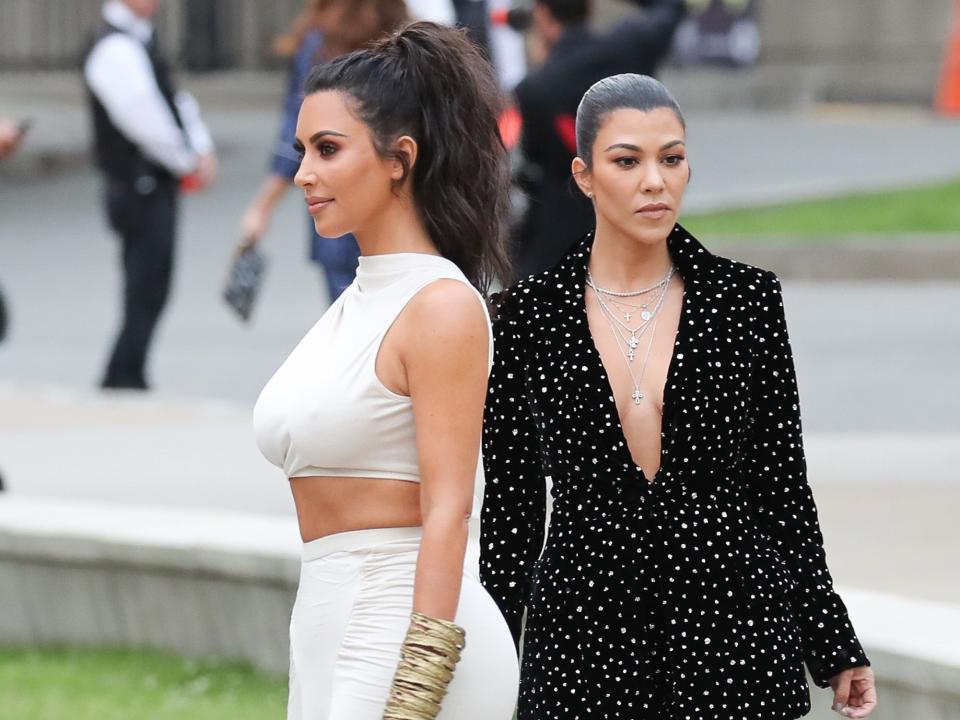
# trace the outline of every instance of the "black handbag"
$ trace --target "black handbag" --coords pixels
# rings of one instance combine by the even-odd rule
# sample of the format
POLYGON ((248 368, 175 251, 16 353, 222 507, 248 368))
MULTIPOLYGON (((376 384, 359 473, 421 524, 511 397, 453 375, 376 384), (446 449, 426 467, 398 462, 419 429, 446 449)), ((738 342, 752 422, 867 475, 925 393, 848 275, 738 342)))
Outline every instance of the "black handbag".
POLYGON ((238 253, 231 267, 223 296, 228 305, 234 310, 243 321, 248 322, 261 287, 266 267, 266 261, 263 255, 254 247, 248 247, 238 253))

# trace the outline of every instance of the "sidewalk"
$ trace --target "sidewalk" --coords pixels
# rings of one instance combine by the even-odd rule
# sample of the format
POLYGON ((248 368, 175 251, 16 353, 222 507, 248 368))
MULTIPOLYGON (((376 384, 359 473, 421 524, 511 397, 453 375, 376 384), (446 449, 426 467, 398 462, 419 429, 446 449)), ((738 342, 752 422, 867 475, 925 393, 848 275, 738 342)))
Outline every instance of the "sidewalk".
MULTIPOLYGON (((4 385, 0 385, 0 456, 11 496, 35 497, 263 514, 293 519, 293 508, 285 478, 258 454, 252 433, 249 408, 238 404, 181 401, 4 385)), ((808 472, 819 504, 828 555, 838 584, 914 598, 960 605, 960 578, 954 570, 960 550, 960 526, 955 521, 956 508, 960 506, 960 434, 807 434, 808 472)))

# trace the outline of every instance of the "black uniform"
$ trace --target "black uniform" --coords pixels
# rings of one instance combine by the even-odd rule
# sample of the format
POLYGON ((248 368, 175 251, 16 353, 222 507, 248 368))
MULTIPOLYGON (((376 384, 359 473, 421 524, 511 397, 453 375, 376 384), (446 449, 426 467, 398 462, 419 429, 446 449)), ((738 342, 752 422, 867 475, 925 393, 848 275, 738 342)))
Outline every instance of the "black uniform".
POLYGON ((582 26, 570 26, 551 50, 544 64, 525 78, 516 88, 515 93, 523 123, 521 146, 526 162, 523 184, 531 202, 519 231, 517 259, 521 276, 533 274, 552 266, 573 243, 593 227, 594 217, 591 204, 576 187, 571 176, 571 162, 576 155, 575 118, 578 105, 589 87, 605 77, 626 72, 653 75, 669 50, 674 32, 685 14, 685 3, 681 0, 636 0, 638 5, 648 6, 644 14, 622 19, 612 31, 597 36, 582 26))
MULTIPOLYGON (((88 87, 88 96, 93 122, 96 161, 105 177, 105 203, 109 223, 122 239, 122 261, 124 280, 123 320, 102 381, 103 387, 146 389, 145 367, 148 348, 158 320, 167 302, 173 269, 179 179, 163 166, 145 156, 141 149, 115 126, 103 105, 88 87)), ((175 92, 168 67, 154 40, 146 48, 157 85, 179 128, 183 131, 183 124, 174 96, 175 92)), ((101 40, 124 31, 104 21, 90 46, 87 57, 101 40)), ((185 143, 190 143, 184 130, 185 143)))
POLYGON ((818 686, 842 670, 868 664, 827 568, 815 504, 806 478, 797 390, 778 279, 771 273, 712 255, 678 225, 668 240, 671 257, 685 284, 681 317, 664 393, 661 467, 650 483, 630 456, 608 380, 588 327, 583 284, 593 238, 589 235, 553 269, 523 280, 500 297, 495 327, 495 355, 484 424, 483 455, 487 481, 481 528, 481 578, 503 611, 517 641, 526 611, 518 720, 784 720, 800 717, 810 709, 804 662, 818 686), (547 476, 552 480, 550 529, 544 537, 547 476))

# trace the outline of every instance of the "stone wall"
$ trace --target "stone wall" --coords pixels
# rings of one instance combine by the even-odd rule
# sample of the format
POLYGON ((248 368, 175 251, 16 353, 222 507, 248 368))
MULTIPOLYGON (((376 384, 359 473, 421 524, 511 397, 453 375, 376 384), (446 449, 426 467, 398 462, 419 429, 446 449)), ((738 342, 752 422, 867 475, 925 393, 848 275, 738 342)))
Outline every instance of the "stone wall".
MULTIPOLYGON (((803 107, 822 101, 907 103, 929 105, 934 95, 952 19, 952 0, 808 0, 799 3, 787 0, 761 0, 760 14, 761 56, 758 66, 737 71, 689 68, 665 71, 664 76, 686 107, 803 107)), ((633 12, 628 5, 617 0, 597 0, 599 24, 609 25, 625 12, 633 12)))
MULTIPOLYGON (((194 67, 206 69, 259 69, 278 66, 283 63, 270 55, 271 40, 286 29, 303 5, 302 0, 163 0, 156 22, 161 40, 169 55, 181 64, 192 59, 194 67), (214 38, 200 29, 209 29, 214 38)), ((62 69, 76 67, 99 21, 102 0, 1 0, 0 5, 0 69, 62 69)))
MULTIPOLYGON (((298 576, 299 544, 294 520, 289 518, 29 499, 0 494, 0 645, 41 646, 45 644, 98 645, 154 647, 184 654, 246 659, 262 669, 282 673, 287 670, 287 628, 298 576)), ((954 720, 960 716, 960 651, 954 639, 960 635, 960 607, 844 588, 843 595, 879 678, 881 705, 873 720, 954 720)), ((814 690, 812 720, 831 719, 829 692, 814 690)))
MULTIPOLYGON (((798 88, 804 99, 827 100, 928 102, 933 95, 951 19, 952 0, 804 0, 763 0, 760 12, 762 53, 761 68, 781 69, 773 73, 721 73, 722 77, 734 77, 733 96, 761 103, 784 103, 783 88, 798 88), (737 93, 736 88, 750 85, 762 88, 749 94, 737 93)), ((302 5, 302 0, 164 0, 158 22, 162 38, 173 56, 198 68, 260 69, 280 64, 268 53, 271 39, 284 29, 302 5)), ((70 68, 76 65, 99 14, 100 0, 3 0, 0 4, 0 69, 70 68)), ((732 93, 726 80, 694 70, 686 72, 687 82, 696 77, 697 90, 719 102, 732 93)), ((597 15, 602 24, 614 23, 620 14, 631 11, 628 4, 614 0, 597 0, 597 15)))
POLYGON ((56 645, 150 647, 188 655, 242 658, 268 671, 286 672, 288 660, 287 628, 299 575, 299 539, 294 519, 276 517, 32 500, 0 494, 0 644, 24 646, 56 645))

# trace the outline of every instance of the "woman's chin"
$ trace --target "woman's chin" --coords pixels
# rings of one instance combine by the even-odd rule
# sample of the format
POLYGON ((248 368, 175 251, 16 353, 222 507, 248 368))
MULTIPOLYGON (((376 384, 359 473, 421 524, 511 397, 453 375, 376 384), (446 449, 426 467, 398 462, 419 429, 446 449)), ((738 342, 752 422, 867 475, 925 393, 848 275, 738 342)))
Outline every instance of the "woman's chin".
POLYGON ((314 220, 314 228, 317 234, 318 235, 325 238, 338 238, 349 233, 349 231, 338 227, 332 223, 323 221, 318 218, 314 220))
POLYGON ((676 221, 675 215, 671 214, 655 221, 653 221, 643 218, 637 222, 632 224, 630 231, 630 235, 642 244, 647 244, 651 245, 661 243, 670 233, 675 225, 676 221))

